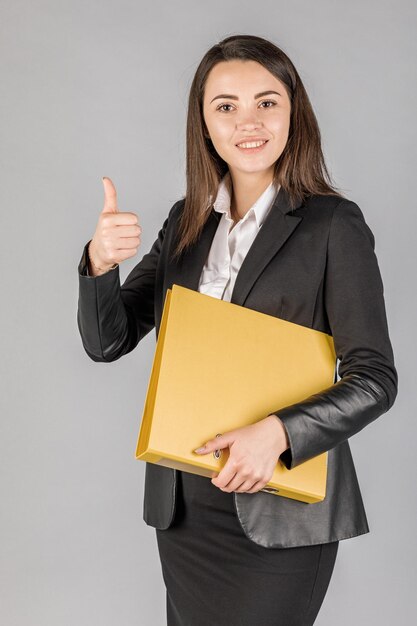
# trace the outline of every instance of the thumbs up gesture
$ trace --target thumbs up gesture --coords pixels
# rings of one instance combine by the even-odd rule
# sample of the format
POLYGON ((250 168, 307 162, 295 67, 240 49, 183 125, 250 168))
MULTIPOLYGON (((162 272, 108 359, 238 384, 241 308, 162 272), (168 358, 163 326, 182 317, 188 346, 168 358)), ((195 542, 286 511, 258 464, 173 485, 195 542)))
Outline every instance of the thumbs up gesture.
POLYGON ((96 276, 110 270, 112 266, 136 255, 140 244, 140 235, 142 231, 136 213, 119 211, 115 186, 108 177, 103 177, 104 193, 104 207, 99 217, 96 229, 88 248, 88 253, 90 262, 89 267, 91 275, 96 276))

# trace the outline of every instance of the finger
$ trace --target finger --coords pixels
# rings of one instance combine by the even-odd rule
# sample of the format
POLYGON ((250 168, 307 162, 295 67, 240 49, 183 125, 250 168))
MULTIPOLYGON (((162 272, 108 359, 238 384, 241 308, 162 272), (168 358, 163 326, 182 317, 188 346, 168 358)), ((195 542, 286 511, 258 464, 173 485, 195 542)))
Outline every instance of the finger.
POLYGON ((201 446, 193 451, 198 454, 206 454, 210 452, 228 447, 231 442, 230 438, 225 435, 227 434, 222 435, 218 434, 215 438, 211 439, 201 446))
MULTIPOLYGON (((240 492, 245 492, 248 488, 252 486, 253 481, 246 480, 242 478, 239 474, 235 474, 234 478, 225 485, 219 485, 222 490, 230 493, 235 491, 240 492)), ((217 482, 216 481, 216 486, 219 486, 217 482)))
POLYGON ((118 259, 118 263, 120 263, 125 260, 132 258, 136 255, 137 251, 135 247, 130 249, 125 248, 123 249, 118 249, 117 253, 118 259))
POLYGON ((248 489, 243 490, 247 493, 255 493, 259 491, 265 487, 267 483, 266 483, 263 481, 258 481, 249 489, 248 489))
POLYGON ((103 211, 101 212, 108 213, 116 213, 119 211, 117 201, 117 196, 116 189, 110 178, 104 177, 101 179, 103 180, 104 192, 105 195, 103 211))
POLYGON ((216 478, 212 478, 211 482, 220 488, 225 489, 225 488, 229 489, 229 484, 236 479, 235 485, 240 485, 245 479, 242 477, 239 478, 239 473, 238 473, 234 464, 230 456, 229 458, 221 470, 216 478))
POLYGON ((135 226, 139 225, 137 213, 122 211, 118 211, 114 214, 106 213, 105 217, 109 219, 109 224, 113 227, 117 227, 117 228, 129 226, 135 226))
POLYGON ((139 248, 140 244, 140 240, 139 237, 121 237, 120 239, 116 239, 116 241, 114 245, 114 249, 117 250, 132 250, 132 248, 139 248))
MULTIPOLYGON (((140 237, 142 233, 142 228, 137 224, 116 224, 116 237, 121 238, 140 237)), ((121 212, 120 215, 124 215, 121 212)))

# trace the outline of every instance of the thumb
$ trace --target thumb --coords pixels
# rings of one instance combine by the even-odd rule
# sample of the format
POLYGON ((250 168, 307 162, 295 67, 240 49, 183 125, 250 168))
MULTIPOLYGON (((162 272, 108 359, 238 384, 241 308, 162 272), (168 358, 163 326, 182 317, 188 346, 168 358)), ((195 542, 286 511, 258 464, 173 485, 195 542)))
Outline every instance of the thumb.
POLYGON ((110 178, 106 177, 101 178, 103 181, 105 198, 104 201, 103 213, 116 213, 119 211, 117 201, 117 196, 116 189, 110 178))

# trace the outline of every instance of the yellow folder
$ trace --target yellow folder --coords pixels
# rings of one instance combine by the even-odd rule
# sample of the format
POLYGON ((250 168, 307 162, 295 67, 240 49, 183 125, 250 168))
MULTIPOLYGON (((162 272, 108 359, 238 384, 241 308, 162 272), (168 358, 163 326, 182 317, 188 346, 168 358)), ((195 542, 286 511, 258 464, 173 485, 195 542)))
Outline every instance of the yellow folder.
MULTIPOLYGON (((209 477, 222 469, 229 455, 229 447, 203 456, 192 451, 217 435, 261 420, 270 413, 301 400, 333 384, 336 362, 333 338, 328 334, 226 301, 175 284, 167 292, 148 386, 135 455, 136 459, 209 477)), ((262 491, 310 503, 322 501, 326 495, 327 456, 325 452, 289 470, 278 458, 274 474, 262 491)))

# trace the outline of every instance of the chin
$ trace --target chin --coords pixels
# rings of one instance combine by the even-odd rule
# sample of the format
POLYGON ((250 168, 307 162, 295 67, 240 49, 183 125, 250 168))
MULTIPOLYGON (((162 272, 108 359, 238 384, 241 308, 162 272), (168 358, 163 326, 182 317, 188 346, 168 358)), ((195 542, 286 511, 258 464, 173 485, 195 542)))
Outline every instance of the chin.
POLYGON ((254 173, 263 172, 270 169, 275 165, 275 161, 260 163, 247 164, 247 163, 241 164, 243 163, 228 163, 229 169, 233 169, 237 171, 249 173, 254 173))

